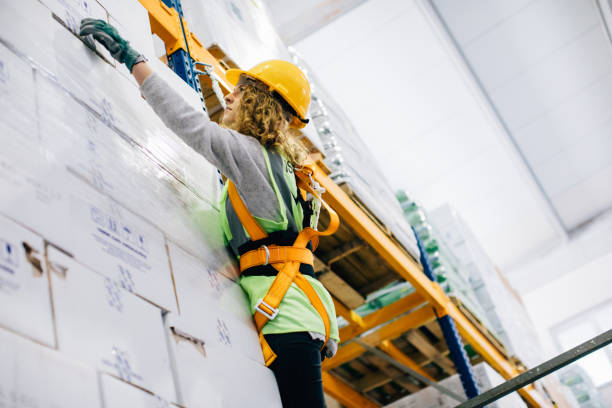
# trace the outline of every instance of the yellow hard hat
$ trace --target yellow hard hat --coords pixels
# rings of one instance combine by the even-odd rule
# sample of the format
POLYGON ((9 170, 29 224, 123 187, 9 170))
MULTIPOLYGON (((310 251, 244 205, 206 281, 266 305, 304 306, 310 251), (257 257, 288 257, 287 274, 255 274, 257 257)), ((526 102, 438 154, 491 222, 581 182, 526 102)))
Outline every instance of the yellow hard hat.
POLYGON ((296 66, 289 62, 281 60, 271 60, 260 63, 247 71, 237 69, 229 69, 226 73, 226 77, 231 84, 235 86, 238 82, 241 74, 245 74, 260 81, 269 86, 271 91, 275 91, 294 109, 298 116, 294 118, 290 125, 292 128, 302 128, 309 122, 305 117, 309 106, 311 98, 309 82, 303 72, 296 66))

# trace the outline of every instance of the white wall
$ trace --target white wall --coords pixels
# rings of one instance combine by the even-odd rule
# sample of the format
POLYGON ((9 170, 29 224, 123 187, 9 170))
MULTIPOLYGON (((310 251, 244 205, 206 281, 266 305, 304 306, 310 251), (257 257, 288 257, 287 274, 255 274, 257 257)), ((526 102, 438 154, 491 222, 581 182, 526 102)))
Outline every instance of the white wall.
POLYGON ((523 301, 539 333, 546 348, 555 350, 550 333, 552 327, 580 313, 607 301, 612 299, 612 251, 604 256, 578 268, 574 271, 536 290, 523 295, 523 301))

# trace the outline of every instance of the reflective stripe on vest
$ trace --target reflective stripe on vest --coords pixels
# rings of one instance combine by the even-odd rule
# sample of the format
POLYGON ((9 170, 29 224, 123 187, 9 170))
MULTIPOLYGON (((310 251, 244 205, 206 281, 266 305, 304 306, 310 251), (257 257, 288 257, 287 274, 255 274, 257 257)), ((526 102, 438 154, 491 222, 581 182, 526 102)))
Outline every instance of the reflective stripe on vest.
MULTIPOLYGON (((285 158, 275 151, 268 151, 262 145, 262 151, 268 172, 270 185, 277 198, 280 220, 271 220, 254 217, 266 233, 278 231, 288 231, 298 233, 303 229, 304 210, 298 199, 299 192, 296 183, 293 167, 285 158)), ((238 248, 251 240, 240 222, 228 197, 226 184, 223 191, 220 203, 224 234, 234 254, 238 255, 238 248)))

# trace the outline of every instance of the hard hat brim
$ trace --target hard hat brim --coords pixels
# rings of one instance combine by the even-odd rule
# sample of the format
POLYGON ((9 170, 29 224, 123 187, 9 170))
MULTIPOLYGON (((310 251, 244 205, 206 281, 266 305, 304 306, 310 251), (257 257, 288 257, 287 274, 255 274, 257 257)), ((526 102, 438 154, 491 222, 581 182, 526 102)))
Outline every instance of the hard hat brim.
MULTIPOLYGON (((250 77, 258 80, 262 82, 268 86, 270 90, 275 91, 282 96, 285 101, 297 112, 297 110, 295 106, 289 102, 289 100, 282 90, 276 89, 275 84, 270 83, 266 80, 257 75, 244 70, 231 68, 233 69, 226 70, 225 75, 228 81, 234 86, 236 86, 240 78, 240 75, 244 74, 250 77)), ((304 128, 306 124, 301 121, 299 117, 294 117, 290 124, 290 127, 298 129, 304 128)))
POLYGON ((235 87, 238 82, 241 74, 248 74, 246 71, 232 68, 233 69, 226 70, 225 75, 228 81, 235 87))

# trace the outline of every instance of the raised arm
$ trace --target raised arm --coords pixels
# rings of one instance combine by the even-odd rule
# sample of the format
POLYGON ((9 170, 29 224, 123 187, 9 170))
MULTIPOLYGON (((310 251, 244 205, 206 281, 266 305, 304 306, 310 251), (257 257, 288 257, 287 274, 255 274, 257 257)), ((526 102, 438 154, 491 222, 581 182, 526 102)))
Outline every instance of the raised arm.
POLYGON ((153 73, 153 72, 149 65, 145 62, 140 62, 142 63, 137 63, 133 66, 132 73, 138 84, 138 85, 142 85, 145 79, 153 73))
POLYGON ((130 46, 128 41, 121 37, 115 27, 102 20, 82 19, 79 35, 86 37, 92 37, 104 46, 116 60, 126 65, 140 86, 143 96, 166 125, 186 143, 219 169, 239 186, 249 185, 249 179, 253 177, 252 173, 265 168, 259 142, 252 138, 222 127, 211 121, 204 112, 191 106, 173 89, 152 71, 144 56, 130 46))

